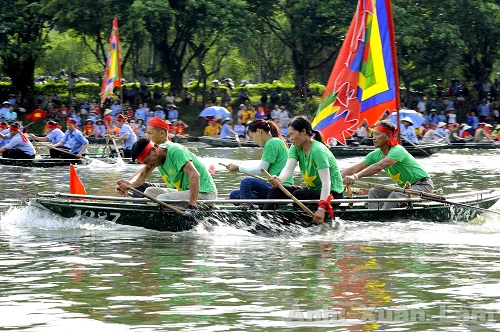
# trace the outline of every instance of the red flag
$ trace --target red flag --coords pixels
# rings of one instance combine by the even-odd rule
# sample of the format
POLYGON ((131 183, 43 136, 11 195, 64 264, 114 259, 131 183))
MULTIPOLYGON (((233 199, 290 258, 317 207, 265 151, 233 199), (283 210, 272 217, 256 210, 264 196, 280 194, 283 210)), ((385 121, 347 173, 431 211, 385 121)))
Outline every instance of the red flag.
POLYGON ((85 188, 83 184, 77 174, 73 164, 70 164, 70 194, 74 194, 87 195, 85 188))
POLYGON ((333 138, 342 144, 353 134, 363 121, 367 120, 369 126, 377 122, 386 111, 390 113, 399 108, 399 88, 394 27, 390 0, 358 0, 358 7, 328 81, 322 100, 312 124, 314 129, 321 131, 329 143, 333 138))
POLYGON ((28 119, 34 122, 38 121, 48 116, 49 114, 40 109, 37 109, 35 110, 27 115, 26 114, 26 119, 28 119))

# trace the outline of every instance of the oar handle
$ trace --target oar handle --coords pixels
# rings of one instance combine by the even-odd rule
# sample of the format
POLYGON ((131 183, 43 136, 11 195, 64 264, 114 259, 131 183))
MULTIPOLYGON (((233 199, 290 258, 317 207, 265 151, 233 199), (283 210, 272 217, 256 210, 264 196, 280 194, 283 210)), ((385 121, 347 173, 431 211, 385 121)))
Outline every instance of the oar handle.
POLYGON ((79 156, 76 154, 69 152, 68 150, 60 149, 56 147, 52 147, 48 149, 51 149, 61 152, 71 155, 72 155, 80 159, 81 158, 83 158, 83 156, 79 156))
POLYGON ((403 139, 417 149, 423 152, 428 156, 430 156, 432 155, 425 150, 421 148, 420 147, 403 136, 402 137, 403 139))
POLYGON ((240 143, 240 139, 238 135, 239 134, 235 134, 235 139, 237 142, 239 148, 243 147, 242 146, 241 141, 240 143))
POLYGON ((395 186, 377 184, 375 183, 359 181, 355 181, 355 183, 365 187, 383 189, 383 190, 400 192, 403 193, 408 194, 417 195, 423 198, 427 198, 429 199, 446 201, 446 198, 442 196, 436 195, 431 193, 423 192, 412 189, 406 189, 395 186))
POLYGON ((113 137, 111 137, 111 139, 115 148, 116 151, 119 157, 121 158, 123 157, 121 151, 118 149, 115 138, 113 137))
MULTIPOLYGON (((309 215, 312 217, 314 216, 314 213, 291 193, 290 193, 280 182, 278 186, 282 192, 286 194, 285 195, 291 199, 298 205, 309 215)), ((266 170, 262 168, 261 172, 265 174, 268 180, 270 180, 272 176, 266 170)))
MULTIPOLYGON (((278 186, 286 196, 293 200, 293 202, 301 207, 309 216, 314 217, 314 213, 291 193, 290 193, 280 182, 278 186)), ((262 168, 261 172, 265 174, 268 180, 270 180, 272 176, 266 170, 262 168)), ((334 230, 333 228, 324 222, 321 222, 321 225, 325 228, 330 230, 334 230)))
POLYGON ((181 210, 158 199, 134 188, 128 184, 127 188, 133 192, 138 194, 154 202, 171 210, 182 216, 184 216, 184 211, 181 210))

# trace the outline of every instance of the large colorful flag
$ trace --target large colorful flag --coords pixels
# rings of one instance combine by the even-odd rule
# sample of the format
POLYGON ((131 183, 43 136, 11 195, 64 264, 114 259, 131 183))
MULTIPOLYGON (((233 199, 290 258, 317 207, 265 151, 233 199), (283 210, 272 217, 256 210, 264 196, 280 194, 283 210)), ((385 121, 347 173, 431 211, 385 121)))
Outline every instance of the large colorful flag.
POLYGON ((85 195, 87 194, 85 188, 76 171, 73 164, 70 164, 70 194, 76 194, 85 195))
POLYGON ((27 114, 25 118, 30 120, 34 122, 36 122, 50 115, 41 109, 35 109, 34 111, 28 114, 27 114))
POLYGON ((101 96, 101 107, 103 106, 105 99, 113 95, 113 91, 116 86, 120 86, 122 77, 120 59, 119 35, 118 30, 118 22, 117 18, 114 18, 113 23, 111 35, 109 40, 110 44, 106 62, 105 77, 102 83, 101 96))
POLYGON ((343 145, 356 130, 365 119, 370 126, 377 122, 386 111, 392 112, 399 107, 399 83, 398 79, 394 29, 391 4, 391 0, 359 0, 357 9, 329 79, 321 102, 312 124, 314 129, 322 132, 329 143, 333 138, 343 145))

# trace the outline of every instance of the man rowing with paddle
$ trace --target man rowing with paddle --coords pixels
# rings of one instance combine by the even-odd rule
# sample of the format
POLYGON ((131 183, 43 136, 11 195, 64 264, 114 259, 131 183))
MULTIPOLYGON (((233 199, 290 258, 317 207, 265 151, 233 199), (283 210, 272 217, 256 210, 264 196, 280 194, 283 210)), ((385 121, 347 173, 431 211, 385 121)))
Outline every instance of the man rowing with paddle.
POLYGON ((78 128, 74 119, 71 118, 66 121, 67 129, 61 141, 55 144, 47 146, 52 150, 51 153, 51 157, 53 158, 74 159, 78 159, 87 154, 88 153, 87 148, 89 144, 88 140, 84 136, 78 128))
POLYGON ((35 155, 35 150, 33 146, 29 140, 25 136, 22 132, 20 124, 16 122, 11 124, 9 128, 9 134, 7 135, 0 134, 0 138, 5 139, 11 138, 10 142, 8 142, 4 147, 0 148, 0 152, 4 158, 21 159, 34 159, 35 155))
POLYGON ((212 178, 206 166, 192 153, 185 147, 179 144, 173 143, 165 143, 158 145, 145 138, 141 138, 132 146, 132 160, 137 160, 146 166, 128 180, 120 179, 117 181, 116 190, 123 195, 127 194, 129 186, 136 187, 141 186, 156 167, 167 185, 175 186, 176 190, 171 188, 148 187, 144 193, 159 200, 184 200, 189 202, 188 206, 184 213, 185 220, 194 220, 196 212, 198 199, 204 199, 208 200, 217 198, 217 191, 212 178))
POLYGON ((123 141, 123 155, 126 159, 131 157, 131 151, 133 144, 137 141, 137 137, 132 128, 128 124, 125 117, 120 114, 115 118, 116 126, 120 128, 119 136, 111 135, 111 139, 115 139, 118 141, 123 141))
MULTIPOLYGON (((287 194, 278 187, 291 176, 298 162, 304 182, 307 186, 282 186, 289 192, 299 200, 314 200, 319 199, 318 208, 313 217, 313 221, 319 224, 323 223, 325 216, 325 211, 327 211, 333 216, 331 201, 335 198, 339 199, 343 197, 343 188, 341 175, 334 156, 325 143, 322 135, 319 131, 313 130, 311 124, 308 119, 302 116, 298 116, 291 120, 288 126, 289 137, 293 145, 290 147, 286 164, 279 176, 272 176, 269 181, 272 187, 267 197, 269 199, 280 199, 287 198, 287 194)), ((271 210, 275 208, 275 203, 268 203, 264 205, 263 210, 271 210)))
MULTIPOLYGON (((29 134, 30 138, 36 141, 49 142, 54 145, 63 140, 64 134, 61 129, 61 126, 56 122, 50 119, 45 126, 48 134, 44 137, 38 137, 33 134, 29 134)), ((59 153, 57 150, 51 149, 50 154, 52 158, 56 158, 59 153)), ((69 145, 65 144, 63 147, 66 149, 69 149, 69 145)))
MULTIPOLYGON (((149 138, 151 142, 158 145, 171 142, 171 139, 169 135, 169 126, 170 124, 168 120, 161 119, 160 117, 153 117, 149 122, 146 131, 147 138, 149 138)), ((140 191, 143 192, 147 189, 145 188, 154 187, 158 186, 153 183, 145 182, 137 187, 134 188, 140 191)), ((144 168, 148 168, 144 165, 143 169, 137 171, 128 181, 129 181, 138 174, 143 171, 144 168)), ((135 192, 132 195, 132 197, 143 197, 139 194, 135 192)))
MULTIPOLYGON (((397 137, 398 131, 392 123, 388 121, 381 121, 376 126, 373 135, 373 139, 376 150, 368 154, 363 161, 341 172, 344 184, 348 186, 352 185, 356 181, 364 177, 372 176, 383 170, 401 187, 404 188, 407 182, 411 184, 411 189, 414 190, 428 193, 432 193, 434 188, 433 183, 429 175, 406 149, 398 144, 397 137)), ((403 193, 375 188, 371 188, 367 197, 372 199, 383 198, 396 198, 407 197, 403 193)), ((369 203, 369 209, 388 209, 400 207, 402 203, 396 202, 382 202, 380 203, 369 203)))

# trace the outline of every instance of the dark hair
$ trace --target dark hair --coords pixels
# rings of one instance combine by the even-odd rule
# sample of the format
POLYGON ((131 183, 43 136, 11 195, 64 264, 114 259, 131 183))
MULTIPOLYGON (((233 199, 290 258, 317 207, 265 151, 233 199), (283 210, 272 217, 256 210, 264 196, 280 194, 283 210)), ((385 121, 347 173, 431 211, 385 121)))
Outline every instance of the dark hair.
POLYGON ((322 133, 316 130, 313 130, 310 121, 304 116, 297 116, 292 119, 288 125, 288 127, 291 127, 297 131, 302 132, 304 129, 309 137, 314 137, 314 139, 327 146, 328 146, 325 141, 322 133))
POLYGON ((21 127, 21 125, 17 122, 12 123, 10 126, 13 127, 16 127, 14 128, 20 129, 21 127))
POLYGON ((136 162, 135 161, 140 154, 144 149, 150 142, 150 140, 146 138, 139 138, 133 145, 131 151, 131 157, 132 161, 136 162))
POLYGON ((273 137, 277 137, 284 141, 286 144, 286 141, 281 134, 279 129, 277 125, 272 121, 260 119, 256 119, 247 124, 248 130, 248 132, 256 132, 257 128, 265 131, 269 133, 273 137))
POLYGON ((383 120, 377 123, 382 126, 388 129, 392 132, 394 133, 396 129, 395 125, 391 122, 387 120, 383 120))
POLYGON ((52 120, 48 120, 50 121, 47 121, 47 124, 54 126, 57 126, 58 124, 58 123, 52 120))

